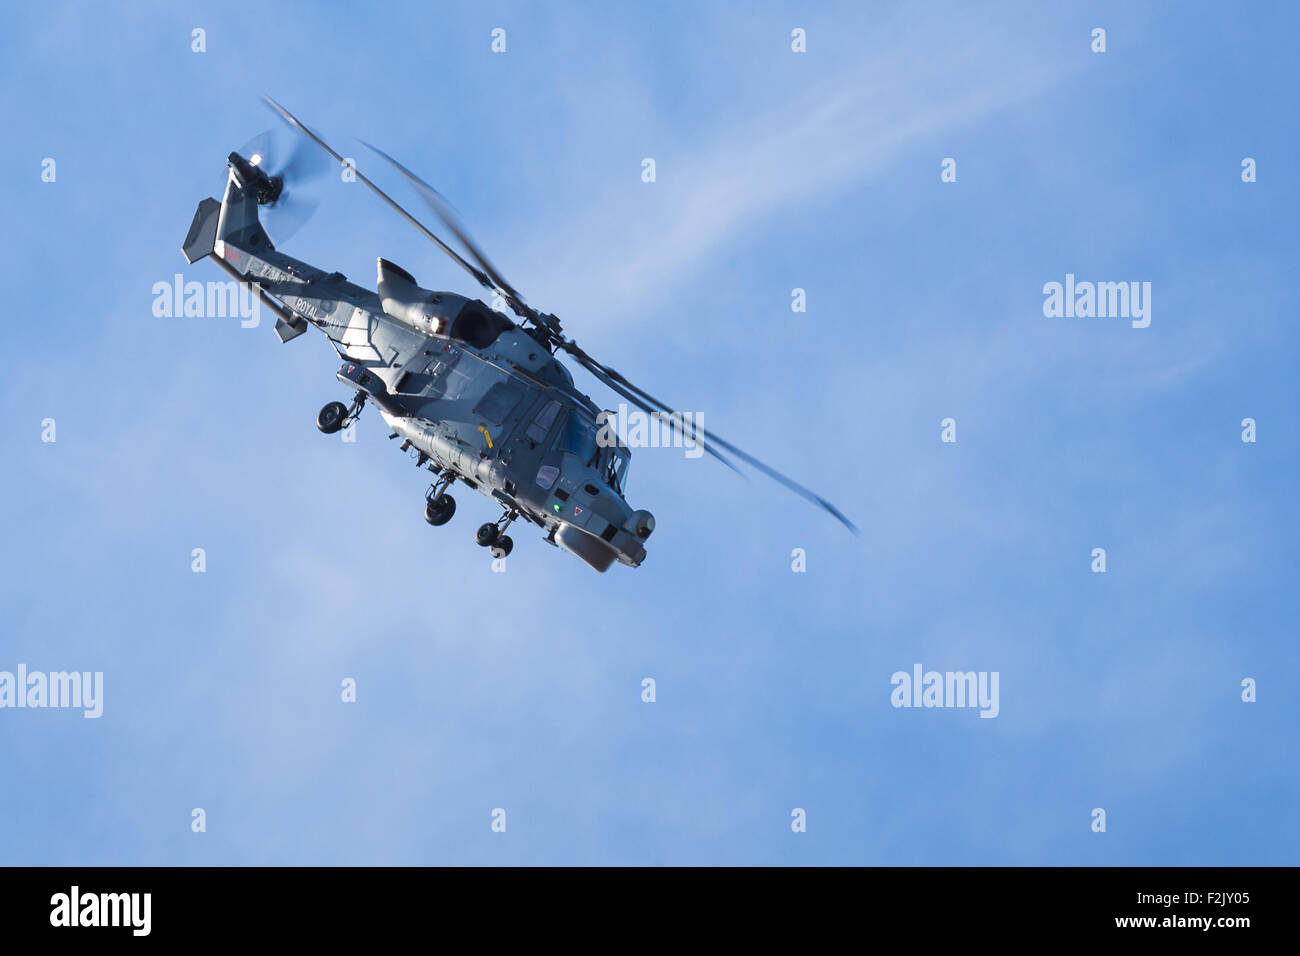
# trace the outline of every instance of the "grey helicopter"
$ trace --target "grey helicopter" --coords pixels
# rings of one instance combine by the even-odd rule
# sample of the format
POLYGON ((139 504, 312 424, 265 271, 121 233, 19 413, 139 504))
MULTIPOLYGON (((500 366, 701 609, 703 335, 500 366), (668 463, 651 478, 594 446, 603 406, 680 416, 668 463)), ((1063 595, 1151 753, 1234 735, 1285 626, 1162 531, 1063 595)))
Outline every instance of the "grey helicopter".
POLYGON ((276 336, 285 344, 314 326, 324 333, 343 363, 335 376, 353 395, 350 405, 332 400, 318 412, 317 427, 330 435, 354 423, 367 403, 373 405, 403 450, 434 475, 425 497, 425 520, 434 527, 448 523, 457 509, 449 489, 457 482, 498 502, 503 514, 477 528, 476 541, 498 559, 510 555, 514 543, 506 531, 518 519, 538 526, 547 542, 573 554, 600 573, 615 563, 640 567, 656 523, 651 511, 633 508, 625 498, 632 452, 625 441, 603 439, 600 427, 609 417, 576 384, 558 356, 562 353, 627 402, 737 472, 733 456, 815 504, 856 534, 855 525, 830 502, 674 410, 586 352, 563 332, 559 318, 531 307, 488 259, 442 194, 381 149, 362 143, 400 174, 466 253, 448 245, 285 108, 267 96, 266 102, 299 138, 288 163, 277 172, 262 151, 230 152, 224 198, 201 200, 182 248, 189 264, 208 257, 237 281, 251 284, 274 315, 276 336), (259 207, 277 210, 290 195, 285 185, 305 164, 304 151, 321 163, 337 162, 469 274, 519 321, 473 297, 421 288, 408 271, 379 257, 376 292, 278 251, 259 218, 259 207))

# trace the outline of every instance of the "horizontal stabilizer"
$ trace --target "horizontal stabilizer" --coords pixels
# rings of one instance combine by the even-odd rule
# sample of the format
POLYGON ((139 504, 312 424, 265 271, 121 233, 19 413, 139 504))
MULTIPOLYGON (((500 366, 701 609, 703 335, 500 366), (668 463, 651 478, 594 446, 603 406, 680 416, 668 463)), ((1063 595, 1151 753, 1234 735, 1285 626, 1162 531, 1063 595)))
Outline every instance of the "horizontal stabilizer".
POLYGON ((220 202, 210 197, 200 202, 182 248, 187 261, 192 264, 214 252, 219 215, 222 208, 220 202))
POLYGON ((307 331, 308 325, 306 321, 300 317, 294 316, 288 321, 283 317, 278 317, 274 329, 281 342, 286 343, 307 331))

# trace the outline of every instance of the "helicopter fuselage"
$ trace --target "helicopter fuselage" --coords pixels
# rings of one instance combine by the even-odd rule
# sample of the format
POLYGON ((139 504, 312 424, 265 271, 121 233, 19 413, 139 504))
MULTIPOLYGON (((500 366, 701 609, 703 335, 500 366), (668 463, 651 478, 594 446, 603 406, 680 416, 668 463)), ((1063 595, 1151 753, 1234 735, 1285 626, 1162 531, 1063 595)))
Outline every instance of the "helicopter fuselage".
POLYGON ((278 310, 277 334, 287 343, 313 325, 326 335, 343 361, 337 379, 361 397, 373 404, 402 446, 438 477, 428 499, 458 481, 501 504, 507 524, 519 517, 542 528, 547 541, 573 553, 600 572, 616 562, 640 566, 654 522, 649 512, 632 508, 624 497, 630 451, 598 440, 598 407, 579 389, 542 340, 477 299, 420 288, 408 273, 382 258, 378 262, 378 292, 359 287, 337 272, 327 272, 277 251, 258 219, 258 185, 231 158, 231 173, 222 203, 206 199, 197 212, 184 248, 190 262, 210 254, 231 275, 258 286, 260 294, 278 310))

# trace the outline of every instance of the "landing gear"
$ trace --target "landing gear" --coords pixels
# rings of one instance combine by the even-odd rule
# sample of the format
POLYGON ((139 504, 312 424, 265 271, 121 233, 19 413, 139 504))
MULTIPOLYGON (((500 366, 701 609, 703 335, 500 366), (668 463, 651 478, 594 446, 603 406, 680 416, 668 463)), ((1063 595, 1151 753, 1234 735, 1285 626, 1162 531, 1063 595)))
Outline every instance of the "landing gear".
POLYGON ((450 495, 442 494, 428 500, 425 509, 425 520, 432 526, 440 526, 446 524, 454 515, 456 508, 456 502, 450 495))
POLYGON ((357 418, 365 404, 366 396, 364 392, 358 391, 350 408, 339 402, 331 402, 322 407, 317 418, 317 426, 324 434, 333 434, 348 426, 357 418))
POLYGON ((518 516, 517 512, 507 511, 496 523, 484 523, 476 532, 476 542, 481 546, 489 548, 489 552, 494 559, 499 559, 507 556, 513 551, 513 540, 504 533, 509 526, 518 516))
POLYGON ((340 402, 335 401, 327 404, 321 408, 317 418, 317 426, 320 431, 326 434, 335 434, 343 428, 348 414, 348 409, 340 402))
POLYGON ((425 520, 432 526, 440 526, 446 524, 454 515, 456 508, 456 502, 451 496, 445 493, 454 480, 454 476, 449 471, 443 475, 431 486, 426 495, 425 520))

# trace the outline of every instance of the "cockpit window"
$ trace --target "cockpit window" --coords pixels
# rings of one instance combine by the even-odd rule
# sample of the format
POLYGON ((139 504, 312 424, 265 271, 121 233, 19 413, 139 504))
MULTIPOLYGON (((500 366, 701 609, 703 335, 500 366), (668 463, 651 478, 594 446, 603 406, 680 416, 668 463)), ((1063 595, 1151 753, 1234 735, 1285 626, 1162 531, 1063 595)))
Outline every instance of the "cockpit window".
POLYGON ((605 480, 614 491, 621 496, 625 493, 627 475, 630 463, 630 454, 622 448, 607 448, 602 451, 604 457, 603 472, 605 480))
POLYGON ((594 422, 574 412, 569 415, 560 437, 559 446, 560 450, 574 455, 585 464, 591 465, 595 463, 599 450, 596 437, 596 428, 594 422))
POLYGON ((529 439, 539 444, 544 441, 561 408, 561 402, 552 400, 548 402, 527 429, 526 433, 529 439))

